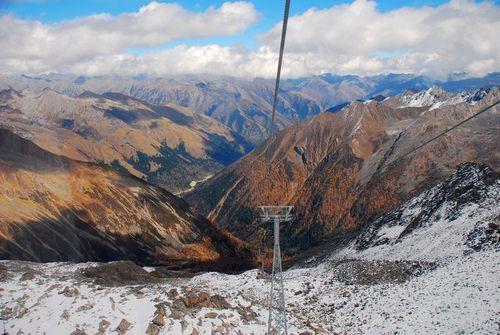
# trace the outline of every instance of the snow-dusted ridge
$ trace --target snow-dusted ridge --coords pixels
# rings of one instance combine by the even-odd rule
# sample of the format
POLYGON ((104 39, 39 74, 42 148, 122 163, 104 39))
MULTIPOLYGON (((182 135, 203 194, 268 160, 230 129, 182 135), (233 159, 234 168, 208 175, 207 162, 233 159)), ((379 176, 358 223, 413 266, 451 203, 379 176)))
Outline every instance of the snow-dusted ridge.
MULTIPOLYGON (((377 219, 355 242, 308 268, 296 268, 285 272, 285 291, 289 316, 289 334, 495 334, 498 329, 498 312, 500 305, 500 292, 498 286, 498 270, 500 266, 499 226, 500 182, 497 174, 484 165, 468 163, 460 166, 457 172, 435 187, 410 200, 399 208, 377 219)), ((164 278, 111 286, 86 279, 80 274, 88 267, 102 267, 98 264, 39 264, 5 261, 0 263, 0 300, 8 332, 15 334, 22 330, 26 334, 261 334, 266 334, 266 309, 267 283, 264 275, 255 270, 236 275, 206 273, 190 278, 164 278)), ((140 275, 147 279, 152 269, 140 275)))
POLYGON ((491 90, 490 88, 481 88, 476 90, 463 92, 455 94, 447 92, 436 86, 435 86, 423 91, 415 93, 411 91, 408 91, 396 97, 399 102, 399 108, 412 107, 427 107, 431 110, 446 106, 450 106, 462 103, 466 103, 470 105, 474 105, 483 99, 491 90))
POLYGON ((499 238, 498 232, 493 229, 500 222, 500 181, 496 173, 486 166, 473 163, 464 163, 459 167, 457 172, 438 185, 412 199, 395 210, 384 215, 373 222, 369 226, 351 246, 338 253, 333 257, 353 257, 366 259, 433 261, 440 261, 459 258, 472 248, 485 248, 499 238), (485 233, 489 230, 497 235, 490 236, 485 233))

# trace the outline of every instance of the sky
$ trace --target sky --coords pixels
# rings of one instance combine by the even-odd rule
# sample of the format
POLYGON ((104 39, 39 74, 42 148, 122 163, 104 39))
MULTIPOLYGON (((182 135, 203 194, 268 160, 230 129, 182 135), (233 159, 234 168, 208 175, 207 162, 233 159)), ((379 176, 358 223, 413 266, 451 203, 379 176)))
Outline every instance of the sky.
MULTIPOLYGON (((161 76, 204 73, 248 77, 270 77, 275 76, 284 1, 268 0, 242 1, 218 1, 196 0, 191 1, 97 0, 0 0, 0 73, 11 74, 70 73, 87 76, 112 74, 161 76)), ((500 25, 500 1, 445 0, 353 1, 331 0, 292 0, 283 68, 283 76, 291 78, 327 73, 369 75, 385 73, 413 73, 442 78, 454 73, 460 73, 466 76, 480 76, 500 70, 500 49, 497 42, 500 25)))

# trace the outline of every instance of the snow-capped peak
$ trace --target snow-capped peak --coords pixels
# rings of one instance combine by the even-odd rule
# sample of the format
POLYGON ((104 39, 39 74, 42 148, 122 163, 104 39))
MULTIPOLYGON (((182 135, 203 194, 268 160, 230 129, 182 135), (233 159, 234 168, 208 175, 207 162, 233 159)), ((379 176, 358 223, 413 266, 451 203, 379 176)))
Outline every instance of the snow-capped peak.
POLYGON ((454 105, 461 103, 466 103, 473 105, 482 100, 491 90, 482 88, 474 91, 467 91, 455 94, 445 91, 437 86, 433 86, 427 90, 415 93, 408 91, 402 94, 399 98, 400 104, 399 108, 410 107, 429 107, 429 111, 440 107, 454 105))
POLYGON ((480 88, 480 89, 473 91, 469 92, 465 92, 465 102, 466 102, 472 105, 477 103, 483 99, 491 90, 491 88, 480 88))
POLYGON ((447 92, 436 86, 432 86, 432 87, 424 91, 419 92, 415 93, 407 92, 400 97, 401 107, 421 107, 432 106, 437 103, 441 102, 450 98, 451 94, 447 92))

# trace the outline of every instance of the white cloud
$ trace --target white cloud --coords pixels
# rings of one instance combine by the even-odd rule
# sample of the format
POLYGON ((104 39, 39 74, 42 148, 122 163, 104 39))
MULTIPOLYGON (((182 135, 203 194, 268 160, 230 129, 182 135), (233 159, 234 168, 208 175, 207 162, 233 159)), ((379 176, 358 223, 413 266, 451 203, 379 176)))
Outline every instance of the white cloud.
MULTIPOLYGON (((153 2, 139 11, 114 17, 103 15, 90 16, 54 25, 47 25, 32 21, 23 21, 7 16, 0 19, 0 71, 12 70, 22 72, 65 71, 90 75, 115 73, 120 74, 148 73, 158 75, 193 73, 209 73, 233 75, 271 77, 275 75, 281 23, 257 39, 262 45, 254 50, 216 45, 187 46, 183 45, 139 55, 127 54, 127 48, 159 46, 176 39, 226 35, 231 35, 241 31, 257 20, 258 14, 252 4, 245 2, 226 3, 219 8, 211 8, 204 12, 191 12, 175 4, 162 4, 153 2)), ((293 77, 329 72, 344 74, 375 74, 387 72, 407 72, 438 76, 465 71, 472 75, 480 75, 500 70, 500 49, 497 42, 500 29, 500 7, 491 2, 476 3, 472 1, 455 0, 437 7, 403 8, 383 13, 378 10, 375 1, 358 0, 351 3, 320 10, 314 8, 290 18, 284 65, 284 76, 293 77)))
POLYGON ((51 25, 44 24, 38 21, 23 20, 7 15, 0 17, 0 59, 9 64, 17 64, 24 69, 32 69, 33 72, 60 69, 103 56, 114 58, 116 54, 131 48, 159 46, 178 39, 187 38, 197 38, 232 35, 242 31, 257 20, 258 15, 252 3, 244 2, 227 2, 218 8, 211 7, 203 12, 192 12, 174 3, 151 2, 136 12, 113 16, 101 14, 84 17, 51 25))
MULTIPOLYGON (((475 3, 471 1, 456 0, 437 7, 403 8, 385 13, 378 12, 375 1, 357 0, 351 4, 338 6, 323 10, 311 9, 304 13, 290 19, 287 37, 287 52, 297 57, 311 58, 317 57, 330 64, 330 69, 336 72, 373 73, 384 71, 406 71, 437 75, 442 75, 457 71, 466 71, 472 74, 483 74, 490 71, 498 71, 500 62, 500 49, 498 45, 498 33, 500 29, 500 9, 492 3, 475 3), (391 58, 376 56, 382 52, 392 54, 391 58)), ((277 26, 261 38, 262 43, 269 46, 277 46, 281 27, 277 26)))

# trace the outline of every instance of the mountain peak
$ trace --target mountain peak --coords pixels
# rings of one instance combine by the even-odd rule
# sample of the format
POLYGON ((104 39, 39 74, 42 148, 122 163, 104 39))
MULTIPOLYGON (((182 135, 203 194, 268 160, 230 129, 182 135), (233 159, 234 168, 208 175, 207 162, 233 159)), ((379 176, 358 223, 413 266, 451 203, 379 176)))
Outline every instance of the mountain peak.
POLYGON ((408 90, 396 97, 400 104, 399 108, 406 107, 427 107, 431 109, 435 109, 439 107, 454 105, 461 103, 466 103, 470 105, 476 104, 484 98, 491 92, 492 88, 482 88, 471 91, 466 91, 459 93, 450 93, 437 86, 433 86, 428 89, 415 93, 408 90))
POLYGON ((102 98, 102 96, 98 94, 88 90, 86 90, 79 95, 78 94, 78 98, 96 98, 94 99, 102 98))
POLYGON ((470 104, 474 104, 480 101, 488 95, 492 90, 492 88, 480 88, 476 90, 468 93, 467 95, 466 93, 466 97, 465 101, 470 104))

